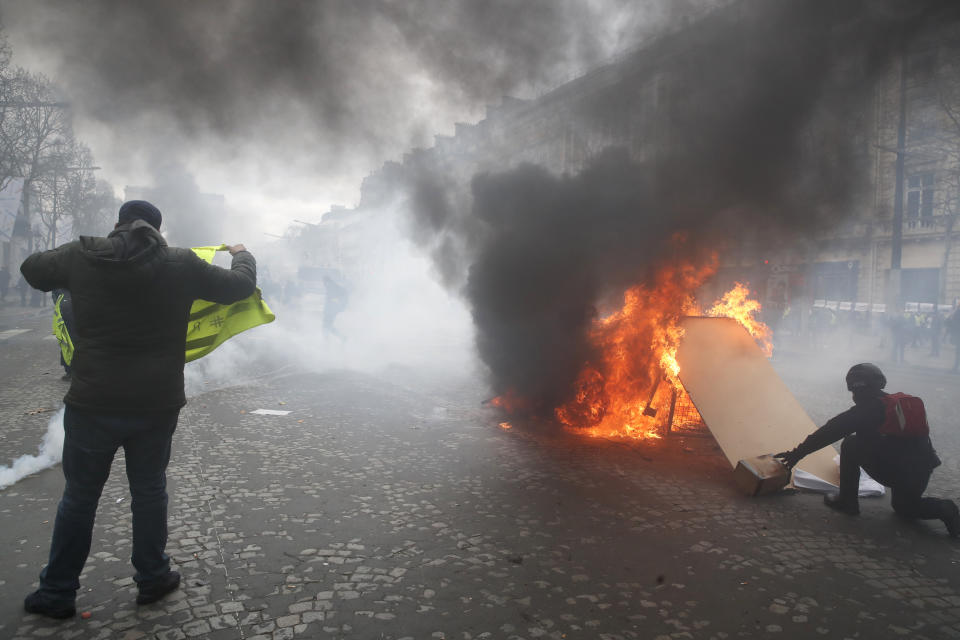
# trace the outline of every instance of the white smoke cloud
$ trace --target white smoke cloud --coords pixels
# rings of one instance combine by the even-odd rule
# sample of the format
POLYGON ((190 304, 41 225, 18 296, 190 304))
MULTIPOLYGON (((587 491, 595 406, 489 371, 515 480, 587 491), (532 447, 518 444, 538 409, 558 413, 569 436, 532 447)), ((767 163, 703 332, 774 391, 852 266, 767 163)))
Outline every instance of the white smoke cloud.
POLYGON ((63 423, 64 409, 62 406, 59 411, 50 418, 47 430, 44 435, 37 455, 25 454, 13 460, 11 466, 0 466, 0 489, 10 486, 23 478, 58 464, 62 458, 64 438, 64 428, 63 423))
POLYGON ((275 321, 238 335, 207 356, 187 365, 185 375, 188 396, 299 370, 322 371, 345 369, 375 374, 393 366, 409 367, 431 373, 465 371, 474 367, 472 319, 464 301, 441 286, 432 261, 407 240, 397 223, 399 216, 387 216, 366 235, 361 250, 369 253, 342 272, 342 282, 349 292, 347 306, 334 320, 332 333, 324 328, 324 307, 327 302, 322 282, 297 279, 297 270, 300 265, 295 256, 258 256, 259 281, 264 288, 264 299, 277 316, 275 321), (285 295, 282 287, 296 284, 297 293, 285 295))

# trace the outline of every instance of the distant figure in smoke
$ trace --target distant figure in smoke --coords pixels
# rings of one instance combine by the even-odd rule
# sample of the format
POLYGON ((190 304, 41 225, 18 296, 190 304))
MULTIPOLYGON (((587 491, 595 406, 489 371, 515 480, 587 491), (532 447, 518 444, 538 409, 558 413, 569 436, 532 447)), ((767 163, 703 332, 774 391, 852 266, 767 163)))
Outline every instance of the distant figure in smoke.
POLYGON ((346 286, 338 283, 328 276, 323 276, 325 295, 323 315, 323 329, 326 334, 333 335, 342 340, 345 338, 335 327, 334 324, 337 316, 346 308, 349 297, 349 292, 346 286))
POLYGON ((30 285, 44 291, 60 288, 70 289, 77 326, 71 385, 65 397, 63 463, 65 489, 57 511, 48 564, 41 572, 39 589, 25 598, 25 611, 62 619, 75 615, 75 598, 82 569, 89 553, 96 507, 117 449, 124 447, 133 518, 132 557, 138 589, 137 604, 156 602, 179 586, 180 574, 172 570, 165 550, 167 539, 167 512, 166 471, 179 412, 185 402, 183 374, 187 323, 192 302, 199 298, 227 305, 253 294, 256 284, 256 262, 241 244, 229 248, 233 261, 230 270, 210 265, 188 249, 170 248, 160 234, 161 212, 147 201, 132 201, 122 204, 115 229, 105 238, 86 236, 52 250, 30 255, 20 268, 30 285))
POLYGON ((859 515, 858 493, 861 466, 871 477, 892 490, 891 504, 896 513, 908 519, 939 519, 943 521, 951 537, 960 537, 960 511, 954 501, 923 496, 934 468, 941 464, 930 439, 925 411, 921 399, 904 394, 888 394, 882 391, 887 380, 879 368, 869 363, 853 365, 846 376, 847 389, 852 391, 854 406, 831 419, 794 449, 775 455, 791 470, 802 458, 843 438, 840 457, 840 478, 839 493, 824 495, 824 503, 831 508, 850 515, 859 515))
POLYGON ((10 273, 6 266, 2 266, 0 269, 0 301, 5 302, 6 295, 8 294, 10 281, 10 273))
POLYGON ((919 346, 919 340, 921 336, 921 325, 918 313, 914 313, 910 314, 906 314, 908 333, 909 346, 915 348, 919 346))
POLYGON ((811 314, 810 330, 811 342, 811 346, 814 351, 820 351, 825 345, 827 338, 835 323, 835 317, 832 311, 824 308, 813 308, 811 314))
POLYGON ((929 328, 931 347, 930 355, 933 357, 939 357, 944 325, 942 314, 938 310, 930 315, 929 322, 929 328))
POLYGON ((60 363, 64 370, 63 380, 69 380, 71 376, 71 365, 74 349, 73 338, 76 334, 76 327, 73 310, 72 298, 68 289, 55 289, 51 292, 54 303, 54 334, 57 336, 60 348, 60 363))
POLYGON ((20 303, 22 307, 27 307, 27 291, 29 287, 27 282, 21 274, 16 286, 18 291, 20 299, 20 303))
POLYGON ((892 360, 894 364, 903 364, 905 361, 905 353, 906 347, 910 339, 911 330, 909 317, 905 314, 894 313, 890 321, 890 326, 892 349, 892 360))
POLYGON ((293 280, 291 280, 284 284, 282 298, 285 304, 294 305, 299 303, 301 293, 299 285, 293 280))
POLYGON ((955 355, 953 366, 951 370, 954 374, 960 372, 960 305, 951 312, 946 321, 946 331, 949 336, 952 343, 954 345, 955 355))

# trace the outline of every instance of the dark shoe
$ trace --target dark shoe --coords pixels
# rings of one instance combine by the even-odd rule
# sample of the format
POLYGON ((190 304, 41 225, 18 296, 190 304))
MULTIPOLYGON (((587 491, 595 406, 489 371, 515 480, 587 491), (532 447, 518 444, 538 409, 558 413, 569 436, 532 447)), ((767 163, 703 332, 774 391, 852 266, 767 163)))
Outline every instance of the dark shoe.
POLYGON ((27 596, 24 601, 24 610, 29 613, 43 615, 51 618, 60 619, 64 619, 72 617, 76 614, 76 609, 73 602, 60 602, 53 600, 46 596, 38 590, 27 596))
POLYGON ((948 515, 943 517, 943 521, 947 528, 949 535, 954 538, 960 538, 960 510, 953 501, 947 500, 948 505, 947 510, 948 515))
POLYGON ((159 600, 179 587, 181 577, 179 573, 175 571, 169 571, 164 577, 156 581, 139 585, 139 592, 136 600, 137 604, 149 604, 159 600))
POLYGON ((848 515, 855 516, 860 514, 860 510, 857 503, 849 503, 841 499, 838 493, 829 493, 824 496, 824 504, 832 509, 839 511, 848 515))

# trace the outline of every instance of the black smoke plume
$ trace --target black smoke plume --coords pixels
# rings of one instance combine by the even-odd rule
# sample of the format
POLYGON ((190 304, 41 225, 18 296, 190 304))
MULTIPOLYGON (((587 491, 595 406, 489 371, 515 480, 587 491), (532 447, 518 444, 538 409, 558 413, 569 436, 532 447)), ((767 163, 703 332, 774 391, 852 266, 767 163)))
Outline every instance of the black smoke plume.
MULTIPOLYGON (((711 3, 716 0, 649 0, 638 13, 632 0, 483 0, 405 0, 399 3, 376 0, 226 0, 142 2, 91 0, 80 2, 0 0, 0 21, 6 33, 17 34, 16 54, 31 53, 69 96, 73 111, 95 124, 98 158, 126 168, 143 185, 159 192, 184 180, 169 180, 171 166, 197 173, 200 166, 217 167, 242 159, 243 185, 275 198, 329 197, 330 184, 359 182, 360 177, 411 147, 429 145, 438 132, 451 129, 455 120, 479 118, 485 105, 498 101, 502 95, 556 85, 571 75, 571 68, 588 68, 604 59, 625 33, 652 28, 681 8, 711 3)), ((167 207, 171 223, 201 224, 231 237, 236 228, 213 215, 201 220, 177 220, 178 210, 167 207)), ((190 198, 171 196, 173 204, 185 204, 190 198)))
MULTIPOLYGON (((91 0, 82 3, 36 0, 26 3, 0 1, 4 29, 26 34, 25 40, 53 61, 55 79, 64 85, 76 110, 115 129, 123 151, 132 155, 144 141, 200 141, 221 145, 225 154, 254 146, 274 162, 296 162, 316 171, 342 170, 349 158, 369 158, 372 166, 410 146, 428 143, 437 131, 436 110, 451 107, 476 111, 504 94, 562 80, 573 66, 594 65, 609 53, 611 33, 599 27, 607 16, 630 16, 631 0, 606 0, 589 4, 573 0, 489 0, 482 2, 441 0, 381 1, 373 0, 287 1, 235 0, 128 2, 124 0, 91 0)), ((664 19, 678 0, 656 0, 636 15, 649 22, 648 11, 664 19)))
POLYGON ((530 164, 473 177, 468 198, 451 186, 456 181, 433 170, 413 174, 417 237, 428 243, 447 282, 462 285, 472 307, 480 355, 489 368, 494 393, 515 393, 541 414, 570 399, 577 372, 592 356, 587 332, 604 297, 636 284, 649 284, 656 268, 670 261, 677 232, 687 236, 683 251, 690 255, 730 244, 746 232, 763 241, 808 239, 857 210, 865 187, 870 98, 877 79, 913 38, 931 24, 958 18, 952 2, 850 2, 812 5, 798 0, 738 2, 604 71, 615 80, 574 104, 584 105, 571 117, 573 127, 588 130, 617 115, 644 109, 642 85, 659 83, 662 105, 649 132, 657 149, 644 160, 642 151, 611 148, 595 157, 577 175, 559 175, 530 164))

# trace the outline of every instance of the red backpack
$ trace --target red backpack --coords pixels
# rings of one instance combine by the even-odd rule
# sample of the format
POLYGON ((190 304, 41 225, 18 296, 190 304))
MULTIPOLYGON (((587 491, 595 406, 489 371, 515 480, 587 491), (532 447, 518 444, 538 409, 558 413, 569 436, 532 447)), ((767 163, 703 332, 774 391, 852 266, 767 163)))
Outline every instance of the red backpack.
POLYGON ((923 402, 920 398, 901 392, 884 395, 881 399, 885 409, 885 419, 879 429, 879 434, 906 437, 925 437, 929 435, 929 428, 923 402))

